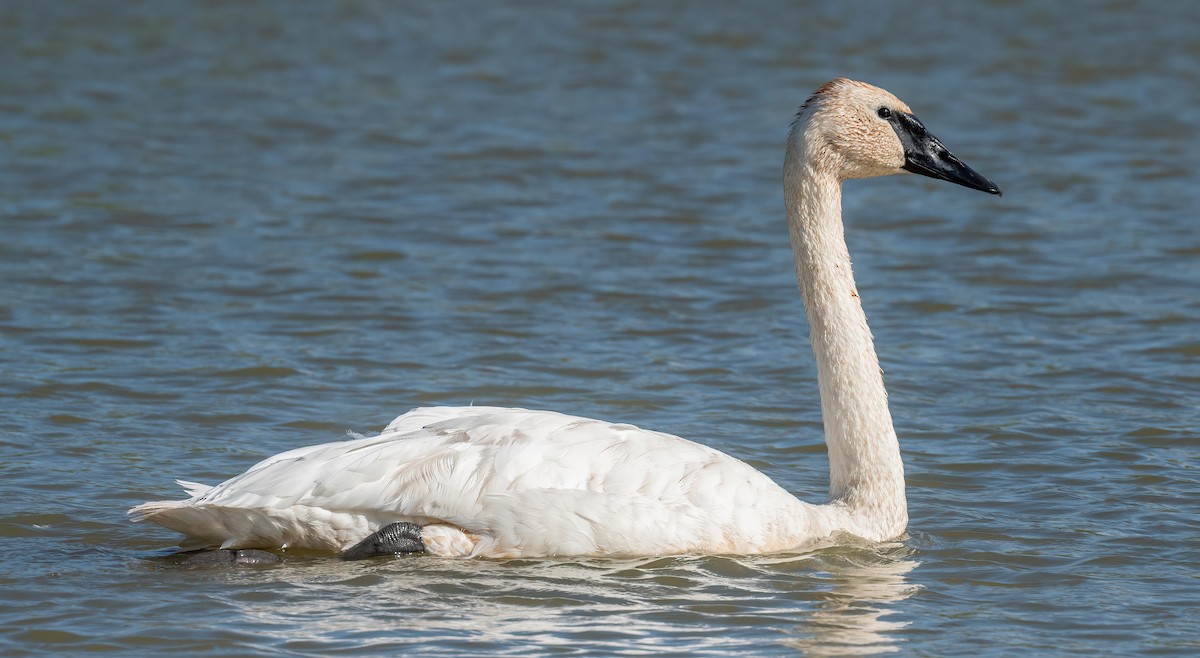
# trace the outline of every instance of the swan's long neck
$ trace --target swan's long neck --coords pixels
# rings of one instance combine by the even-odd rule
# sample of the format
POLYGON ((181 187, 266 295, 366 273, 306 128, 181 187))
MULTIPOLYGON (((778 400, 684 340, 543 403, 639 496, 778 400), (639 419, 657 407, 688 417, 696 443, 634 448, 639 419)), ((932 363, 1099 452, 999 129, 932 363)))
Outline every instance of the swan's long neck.
POLYGON ((799 131, 794 131, 788 146, 784 180, 790 234, 800 288, 810 325, 812 345, 817 364, 823 420, 831 470, 830 503, 845 505, 850 514, 850 529, 863 536, 878 535, 881 539, 899 535, 907 524, 903 466, 887 400, 881 370, 853 276, 841 215, 841 180, 821 167, 820 154, 810 154, 799 131))

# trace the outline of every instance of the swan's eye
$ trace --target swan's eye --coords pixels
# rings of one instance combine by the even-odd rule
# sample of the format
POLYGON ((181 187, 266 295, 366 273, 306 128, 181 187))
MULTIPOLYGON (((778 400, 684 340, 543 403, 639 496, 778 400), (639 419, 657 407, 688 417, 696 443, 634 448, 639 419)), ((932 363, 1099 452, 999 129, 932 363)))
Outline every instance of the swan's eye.
POLYGON ((892 118, 892 112, 889 108, 885 107, 880 107, 877 111, 877 115, 881 118, 886 120, 892 118))

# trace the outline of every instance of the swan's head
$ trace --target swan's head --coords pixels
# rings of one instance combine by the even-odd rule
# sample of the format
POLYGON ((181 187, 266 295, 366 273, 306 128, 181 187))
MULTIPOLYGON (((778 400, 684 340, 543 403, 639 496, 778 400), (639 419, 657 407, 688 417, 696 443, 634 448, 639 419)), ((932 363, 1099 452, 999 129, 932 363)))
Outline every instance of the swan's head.
POLYGON ((929 133, 907 105, 887 91, 868 84, 843 78, 836 78, 817 89, 809 100, 801 107, 789 138, 789 151, 842 180, 912 172, 998 195, 1002 192, 996 185, 963 163, 946 149, 936 137, 929 133))

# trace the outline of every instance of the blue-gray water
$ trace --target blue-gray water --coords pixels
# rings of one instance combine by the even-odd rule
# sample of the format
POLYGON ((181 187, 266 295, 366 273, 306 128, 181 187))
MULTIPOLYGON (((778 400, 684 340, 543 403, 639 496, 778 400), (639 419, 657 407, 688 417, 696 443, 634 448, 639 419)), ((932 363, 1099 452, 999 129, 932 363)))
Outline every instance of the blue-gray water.
POLYGON ((1200 652, 1200 224, 1199 220, 1200 3, 901 2, 888 3, 398 3, 2 2, 0 12, 0 653, 190 655, 562 654, 576 653, 1022 655, 1200 652), (769 557, 674 557, 621 560, 450 561, 421 558, 346 564, 304 555, 269 568, 190 569, 169 557, 174 534, 126 522, 124 510, 143 500, 179 497, 173 477, 215 483, 280 450, 377 429, 414 405, 480 403, 547 408, 639 424, 708 443, 747 460, 805 499, 820 501, 827 482, 815 374, 788 248, 779 178, 787 123, 813 87, 840 73, 895 91, 955 153, 1006 189, 1003 199, 912 176, 848 183, 845 198, 849 247, 884 367, 907 466, 912 526, 902 542, 769 557))

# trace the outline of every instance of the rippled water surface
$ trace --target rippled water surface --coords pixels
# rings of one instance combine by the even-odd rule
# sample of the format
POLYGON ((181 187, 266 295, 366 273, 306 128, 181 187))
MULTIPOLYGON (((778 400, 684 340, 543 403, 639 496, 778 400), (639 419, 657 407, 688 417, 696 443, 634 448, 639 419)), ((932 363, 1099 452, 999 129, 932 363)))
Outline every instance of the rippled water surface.
POLYGON ((1194 653, 1200 651, 1200 409, 1200 143, 1200 3, 906 2, 889 3, 140 3, 0 3, 0 653, 228 655, 521 654, 587 653, 1012 655, 1194 653), (421 558, 345 563, 299 554, 274 567, 203 569, 180 565, 169 531, 128 524, 123 512, 137 502, 178 496, 173 477, 215 483, 280 450, 376 429, 415 405, 480 403, 545 408, 639 424, 708 443, 750 462, 805 499, 821 500, 827 481, 814 369, 786 237, 779 180, 784 135, 795 108, 816 85, 841 73, 896 91, 952 150, 1007 191, 1002 199, 911 176, 846 185, 847 237, 885 371, 907 467, 912 525, 903 541, 766 557, 673 557, 618 560, 451 561, 421 558))

